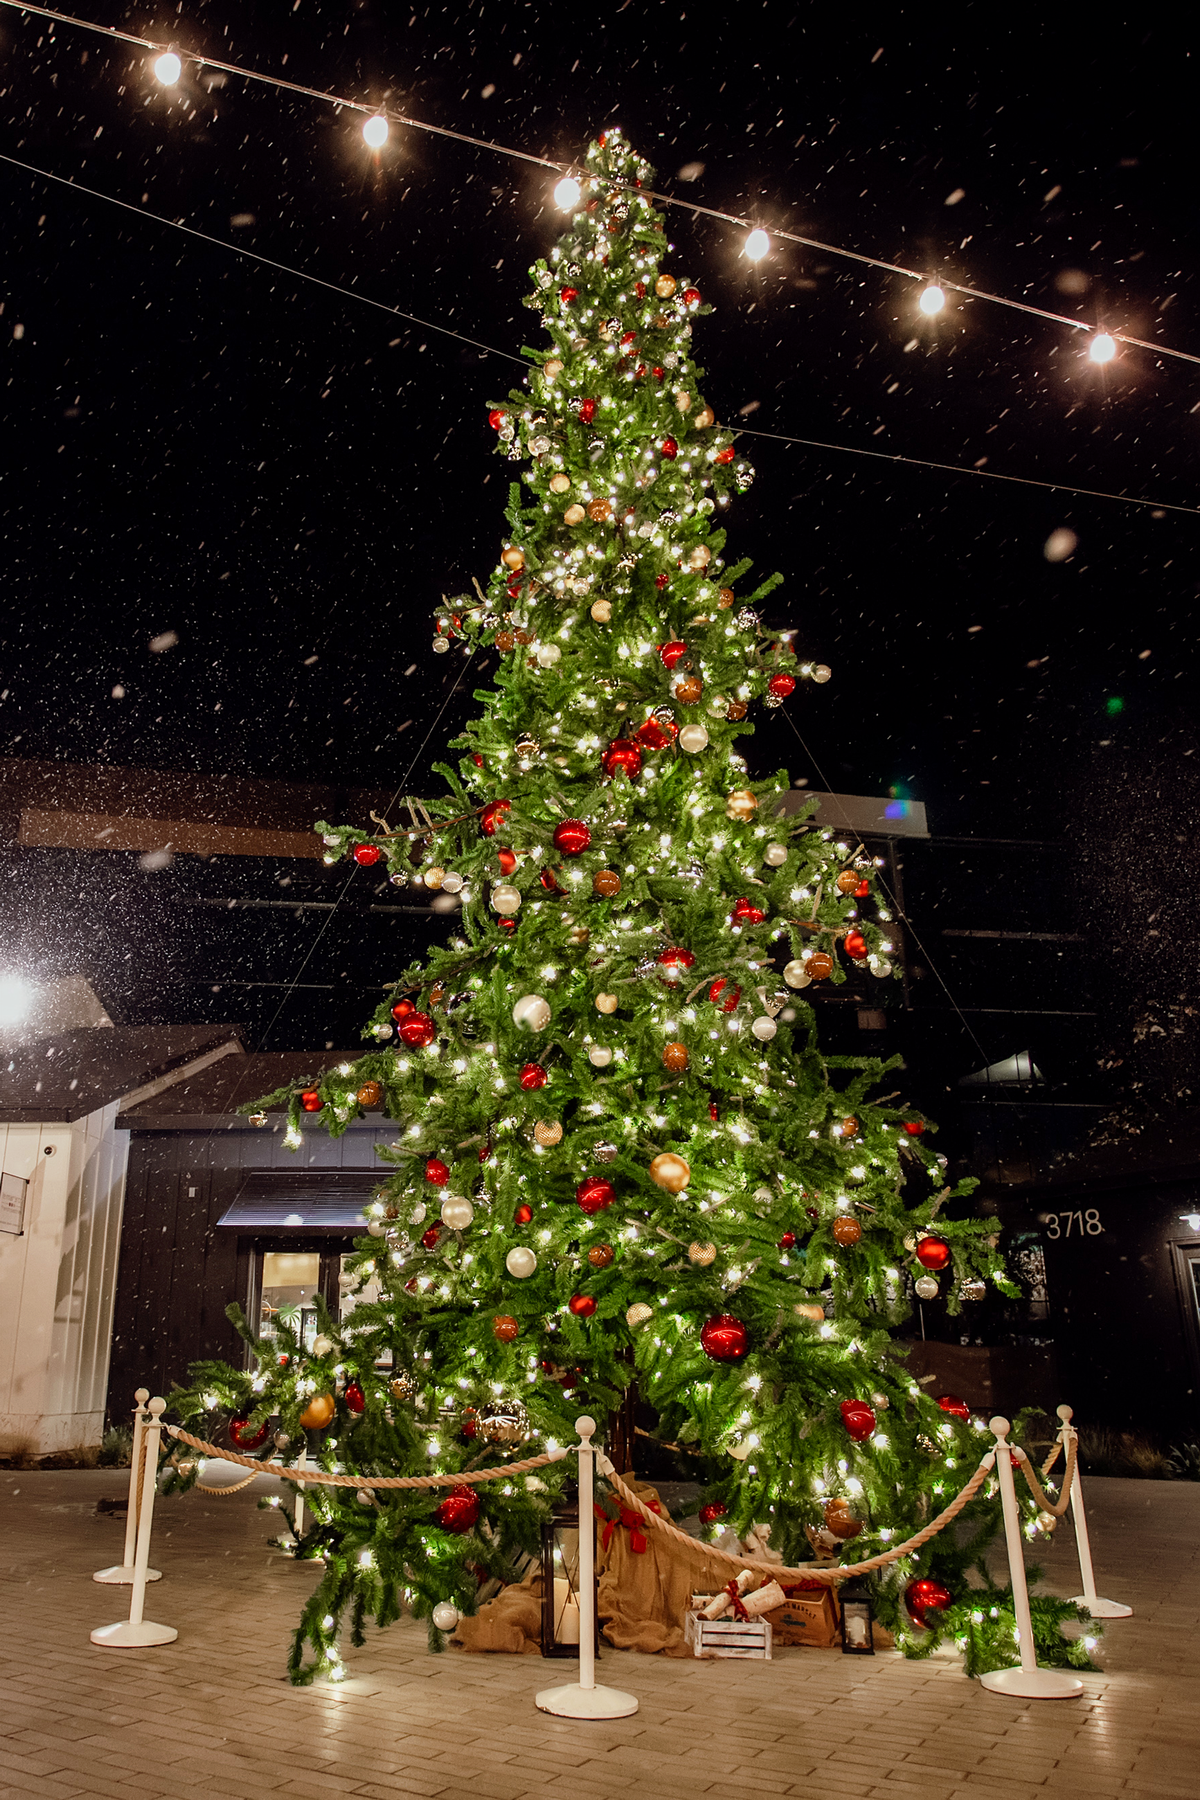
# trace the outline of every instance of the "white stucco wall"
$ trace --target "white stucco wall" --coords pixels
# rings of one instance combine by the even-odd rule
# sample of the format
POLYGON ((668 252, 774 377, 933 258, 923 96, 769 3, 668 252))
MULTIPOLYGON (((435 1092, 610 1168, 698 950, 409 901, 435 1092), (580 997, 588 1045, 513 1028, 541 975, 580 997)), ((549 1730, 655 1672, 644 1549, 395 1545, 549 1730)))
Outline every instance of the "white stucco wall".
POLYGON ((70 1124, 0 1124, 0 1170, 30 1179, 22 1236, 0 1232, 0 1448, 38 1455, 101 1442, 129 1135, 114 1129, 118 1102, 70 1124))

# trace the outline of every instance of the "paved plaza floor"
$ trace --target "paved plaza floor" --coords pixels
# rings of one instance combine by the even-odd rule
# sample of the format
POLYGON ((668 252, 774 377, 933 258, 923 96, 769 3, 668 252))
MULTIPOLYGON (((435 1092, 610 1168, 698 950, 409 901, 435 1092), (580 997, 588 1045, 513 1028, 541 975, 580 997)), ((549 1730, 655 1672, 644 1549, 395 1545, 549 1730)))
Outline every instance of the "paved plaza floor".
MULTIPOLYGON (((95 1514, 97 1498, 124 1493, 123 1472, 0 1472, 0 1534, 4 1632, 0 1657, 0 1797, 231 1800, 267 1795, 284 1800, 396 1800, 409 1795, 441 1800, 597 1800, 790 1795, 820 1800, 1020 1800, 1033 1795, 1132 1800, 1200 1796, 1200 1484, 1092 1479, 1087 1490, 1100 1591, 1135 1606, 1135 1618, 1110 1625, 1081 1700, 1029 1703, 992 1695, 963 1677, 956 1657, 911 1664, 892 1652, 868 1660, 810 1649, 780 1650, 772 1663, 680 1661, 606 1652, 599 1678, 641 1698, 636 1717, 590 1725, 553 1719, 534 1709, 534 1691, 570 1676, 537 1657, 430 1656, 423 1626, 405 1621, 346 1654, 347 1681, 293 1689, 283 1670, 288 1635, 315 1574, 267 1547, 279 1517, 258 1511, 250 1494, 168 1500, 157 1508, 153 1559, 165 1578, 148 1591, 147 1616, 178 1627, 178 1641, 160 1650, 103 1650, 89 1643, 89 1630, 127 1612, 127 1591, 94 1585, 90 1572, 120 1559, 124 1522, 95 1514)), ((1079 1585, 1069 1525, 1043 1555, 1048 1586, 1069 1596, 1079 1585)))

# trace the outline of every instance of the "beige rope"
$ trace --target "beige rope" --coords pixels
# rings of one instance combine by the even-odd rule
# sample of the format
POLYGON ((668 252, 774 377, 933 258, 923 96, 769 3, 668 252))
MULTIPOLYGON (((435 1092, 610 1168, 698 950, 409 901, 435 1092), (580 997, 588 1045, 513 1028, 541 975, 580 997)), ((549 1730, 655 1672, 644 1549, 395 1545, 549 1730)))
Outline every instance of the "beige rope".
POLYGON ((144 1429, 140 1440, 137 1476, 134 1490, 135 1498, 135 1527, 140 1524, 140 1518, 143 1502, 142 1498, 147 1451, 147 1435, 144 1429))
POLYGON ((169 1424, 165 1428, 173 1437, 216 1459, 239 1465, 253 1472, 274 1475, 291 1483, 322 1484, 357 1489, 432 1489, 442 1487, 473 1486, 482 1482, 521 1475, 563 1459, 567 1452, 547 1453, 496 1469, 471 1473, 402 1477, 359 1476, 336 1474, 306 1465, 303 1470, 269 1462, 262 1462, 213 1445, 190 1434, 179 1427, 169 1424))
POLYGON ((1050 1452, 1040 1468, 1043 1479, 1047 1477, 1054 1466, 1062 1450, 1062 1441, 1058 1438, 1051 1448, 1050 1452))
POLYGON ((974 1496, 994 1466, 994 1452, 989 1452, 955 1500, 923 1530, 893 1549, 853 1565, 826 1567, 814 1564, 791 1567, 729 1554, 692 1537, 650 1510, 610 1467, 602 1467, 602 1472, 627 1502, 650 1526, 691 1549, 723 1562, 736 1570, 747 1568, 768 1574, 781 1581, 815 1580, 831 1585, 888 1565, 922 1546, 952 1521, 974 1496))
POLYGON ((1022 1452, 1018 1458, 1015 1445, 1013 1461, 1018 1464, 1039 1508, 1057 1518, 1061 1518, 1067 1510, 1077 1462, 1077 1442, 1073 1434, 1068 1442, 1066 1465, 1063 1476, 1059 1500, 1055 1503, 1049 1500, 1028 1457, 1022 1452))

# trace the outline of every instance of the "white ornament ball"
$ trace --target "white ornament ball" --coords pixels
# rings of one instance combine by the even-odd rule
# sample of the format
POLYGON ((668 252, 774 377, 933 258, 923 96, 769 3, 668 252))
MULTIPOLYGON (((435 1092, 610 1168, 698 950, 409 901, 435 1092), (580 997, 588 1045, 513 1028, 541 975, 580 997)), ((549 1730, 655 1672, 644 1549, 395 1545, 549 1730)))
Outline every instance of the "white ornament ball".
POLYGON ((786 846, 776 842, 769 843, 764 852, 764 862, 771 867, 778 867, 783 865, 787 859, 788 851, 786 846))
POLYGON ((637 1329, 653 1317, 653 1310, 648 1304, 638 1302, 631 1305, 627 1310, 625 1316, 627 1325, 632 1329, 637 1329))
POLYGON ((333 1342, 327 1336, 321 1335, 315 1338, 312 1345, 313 1354, 319 1356, 327 1356, 334 1348, 333 1342))
POLYGON ((933 1277, 926 1275, 918 1278, 914 1284, 917 1295, 924 1300, 933 1299, 938 1293, 938 1283, 933 1277))
POLYGON ((544 1030, 551 1020, 551 1008, 543 997, 536 995, 525 995, 516 1002, 512 1010, 513 1022, 519 1027, 538 1032, 544 1030))
POLYGON ((822 664, 818 664, 813 667, 812 674, 812 679, 819 684, 827 683, 831 678, 832 671, 829 666, 822 664))
POLYGON ((701 752, 706 748, 709 742, 709 735, 705 727, 698 723, 692 723, 684 726, 679 734, 679 744, 684 751, 694 754, 701 752))
POLYGON ((795 989, 800 989, 811 984, 812 978, 807 972, 804 962, 797 959, 786 964, 783 971, 783 976, 787 985, 795 989))
POLYGON ((533 1275, 537 1267, 537 1257, 532 1250, 524 1246, 516 1246, 507 1253, 506 1260, 506 1267, 510 1275, 518 1279, 525 1279, 533 1275))
POLYGON ((374 1237, 380 1237, 385 1236, 388 1228, 386 1224, 383 1220, 377 1218, 373 1218, 368 1221, 367 1227, 368 1233, 374 1237))
POLYGON ((775 1019, 763 1015, 754 1019, 751 1026, 752 1033, 761 1042, 768 1042, 776 1035, 777 1027, 775 1019))
POLYGON ((869 966, 872 974, 878 978, 885 978, 893 974, 893 966, 889 961, 882 959, 870 959, 869 966))
POLYGON ((539 645, 536 652, 536 658, 539 666, 546 669, 551 668, 560 661, 562 653, 561 647, 556 644, 551 643, 539 645))
POLYGON ((613 1051, 606 1046, 596 1045, 589 1052, 589 1061, 598 1068, 606 1068, 613 1060, 613 1051))
POLYGON ((442 883, 443 890, 450 893, 459 893, 464 886, 464 878, 458 872, 450 871, 444 877, 442 883))
POLYGON ((427 1216, 427 1207, 422 1203, 418 1202, 412 1209, 410 1215, 412 1224, 421 1224, 427 1216))
POLYGON ((499 883, 492 889, 491 904, 494 910, 504 916, 514 916, 522 904, 521 892, 514 886, 507 883, 499 883))
POLYGON ((393 1028, 390 1024, 384 1023, 378 1023, 373 1028, 373 1034, 378 1039, 382 1041, 390 1038, 393 1033, 393 1028))
POLYGON ((445 654, 449 652, 450 648, 450 643, 449 639, 443 636, 437 636, 432 643, 432 649, 435 654, 445 654))
POLYGON ((454 1630, 458 1625, 460 1618, 459 1610, 452 1604, 448 1602, 439 1602, 432 1610, 432 1622, 438 1630, 449 1632, 454 1630))
POLYGON ((612 613, 612 607, 610 601, 603 599, 599 599, 593 603, 590 609, 590 616, 597 623, 607 623, 611 621, 612 613))
POLYGON ((775 1197, 773 1190, 764 1185, 759 1187, 754 1191, 753 1199, 756 1204, 761 1206, 771 1204, 775 1197))
POLYGON ((464 1230, 469 1226, 474 1216, 474 1208, 471 1201, 463 1197, 449 1197, 441 1205, 441 1220, 451 1230, 464 1230))

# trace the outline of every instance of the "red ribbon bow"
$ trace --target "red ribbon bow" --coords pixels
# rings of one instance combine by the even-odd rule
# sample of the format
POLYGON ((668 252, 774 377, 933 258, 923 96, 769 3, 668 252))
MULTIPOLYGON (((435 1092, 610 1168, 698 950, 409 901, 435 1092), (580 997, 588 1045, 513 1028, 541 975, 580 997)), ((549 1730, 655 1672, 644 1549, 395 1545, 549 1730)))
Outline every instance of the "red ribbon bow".
POLYGON ((724 1591, 731 1600, 734 1616, 738 1619, 744 1621, 749 1620, 749 1613, 743 1604, 736 1577, 726 1585, 724 1591))
MULTIPOLYGON (((630 1547, 635 1554, 644 1554, 648 1547, 641 1515, 624 1505, 620 1506, 619 1518, 610 1517, 598 1504, 594 1504, 594 1512, 597 1519, 603 1521, 605 1528, 601 1538, 602 1549, 607 1552, 614 1534, 619 1525, 630 1530, 630 1547)), ((649 1510, 661 1514, 661 1506, 654 1499, 644 1502, 649 1510)))

